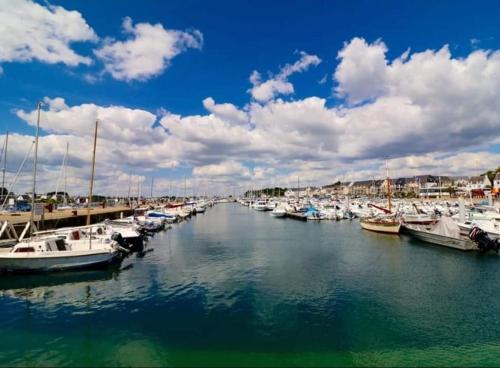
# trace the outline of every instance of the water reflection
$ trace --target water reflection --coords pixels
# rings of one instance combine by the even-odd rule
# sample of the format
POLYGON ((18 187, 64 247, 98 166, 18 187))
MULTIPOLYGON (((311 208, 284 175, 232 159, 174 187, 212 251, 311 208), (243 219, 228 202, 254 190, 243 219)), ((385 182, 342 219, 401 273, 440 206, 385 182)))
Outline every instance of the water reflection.
POLYGON ((97 271, 45 275, 11 276, 0 279, 0 306, 5 314, 0 326, 11 339, 3 342, 6 353, 0 353, 0 363, 12 363, 20 350, 12 341, 33 341, 25 351, 38 364, 36 351, 51 352, 46 361, 93 365, 114 365, 129 362, 167 362, 174 356, 178 364, 193 365, 203 363, 204 354, 213 354, 223 360, 228 351, 243 358, 249 354, 296 354, 318 362, 315 357, 322 354, 341 356, 343 363, 353 357, 359 362, 368 356, 390 356, 394 352, 447 351, 450 347, 471 344, 493 344, 500 327, 500 300, 494 297, 499 278, 497 257, 484 257, 415 243, 408 238, 383 235, 362 231, 357 222, 304 223, 285 219, 272 219, 268 214, 233 205, 222 205, 151 239, 146 252, 127 258, 120 267, 97 271), (73 346, 86 346, 84 357, 73 346))

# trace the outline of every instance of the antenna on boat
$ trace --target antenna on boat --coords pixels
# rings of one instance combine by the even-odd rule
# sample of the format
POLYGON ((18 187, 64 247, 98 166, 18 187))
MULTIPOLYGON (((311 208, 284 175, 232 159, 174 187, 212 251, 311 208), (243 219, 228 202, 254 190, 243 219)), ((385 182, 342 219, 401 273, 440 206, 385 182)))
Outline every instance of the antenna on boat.
POLYGON ((32 236, 33 230, 34 218, 35 196, 36 185, 37 163, 38 146, 39 136, 39 132, 40 118, 42 102, 38 102, 37 109, 37 121, 35 139, 34 163, 33 168, 33 179, 32 194, 32 198, 30 218, 30 224, 29 228, 30 232, 30 237, 32 236))

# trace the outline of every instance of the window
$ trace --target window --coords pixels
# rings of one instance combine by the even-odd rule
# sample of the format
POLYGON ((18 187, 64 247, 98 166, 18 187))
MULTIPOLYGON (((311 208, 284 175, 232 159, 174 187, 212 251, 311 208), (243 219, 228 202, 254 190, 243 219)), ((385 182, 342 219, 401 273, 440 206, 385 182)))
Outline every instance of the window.
POLYGON ((55 242, 58 250, 61 251, 65 251, 67 250, 66 247, 65 241, 62 239, 57 239, 55 242))
POLYGON ((24 247, 16 249, 16 253, 33 252, 35 251, 33 247, 24 247))

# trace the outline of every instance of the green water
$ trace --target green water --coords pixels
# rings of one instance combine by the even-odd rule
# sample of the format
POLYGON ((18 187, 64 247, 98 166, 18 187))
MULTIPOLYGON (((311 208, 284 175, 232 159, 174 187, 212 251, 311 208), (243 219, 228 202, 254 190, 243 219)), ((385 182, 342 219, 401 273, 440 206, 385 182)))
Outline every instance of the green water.
POLYGON ((101 271, 22 276, 1 276, 0 365, 33 366, 272 366, 500 366, 500 259, 495 255, 482 256, 424 244, 404 236, 398 237, 361 231, 357 221, 310 223, 271 218, 268 213, 258 212, 236 205, 219 205, 151 240, 146 254, 129 256, 120 266, 101 271))

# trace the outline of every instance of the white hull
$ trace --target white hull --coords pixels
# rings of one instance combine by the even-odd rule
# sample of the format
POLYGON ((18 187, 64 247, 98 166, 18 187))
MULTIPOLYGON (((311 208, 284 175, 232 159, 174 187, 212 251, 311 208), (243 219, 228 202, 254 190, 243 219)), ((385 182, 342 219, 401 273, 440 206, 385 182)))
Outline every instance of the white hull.
POLYGON ((472 250, 477 249, 476 245, 469 239, 463 238, 458 239, 429 232, 405 226, 410 235, 425 242, 429 243, 448 247, 461 250, 472 250))
POLYGON ((98 265, 111 263, 118 254, 116 250, 89 250, 87 251, 61 251, 41 253, 8 253, 0 254, 0 270, 9 271, 42 271, 65 270, 80 268, 94 267, 98 265))
POLYGON ((276 217, 284 217, 286 216, 286 212, 273 212, 275 211, 271 212, 271 216, 276 217))
POLYGON ((392 234, 399 234, 401 224, 398 222, 393 223, 393 222, 384 223, 380 222, 373 222, 364 220, 360 220, 360 224, 363 229, 375 232, 387 233, 392 234))

